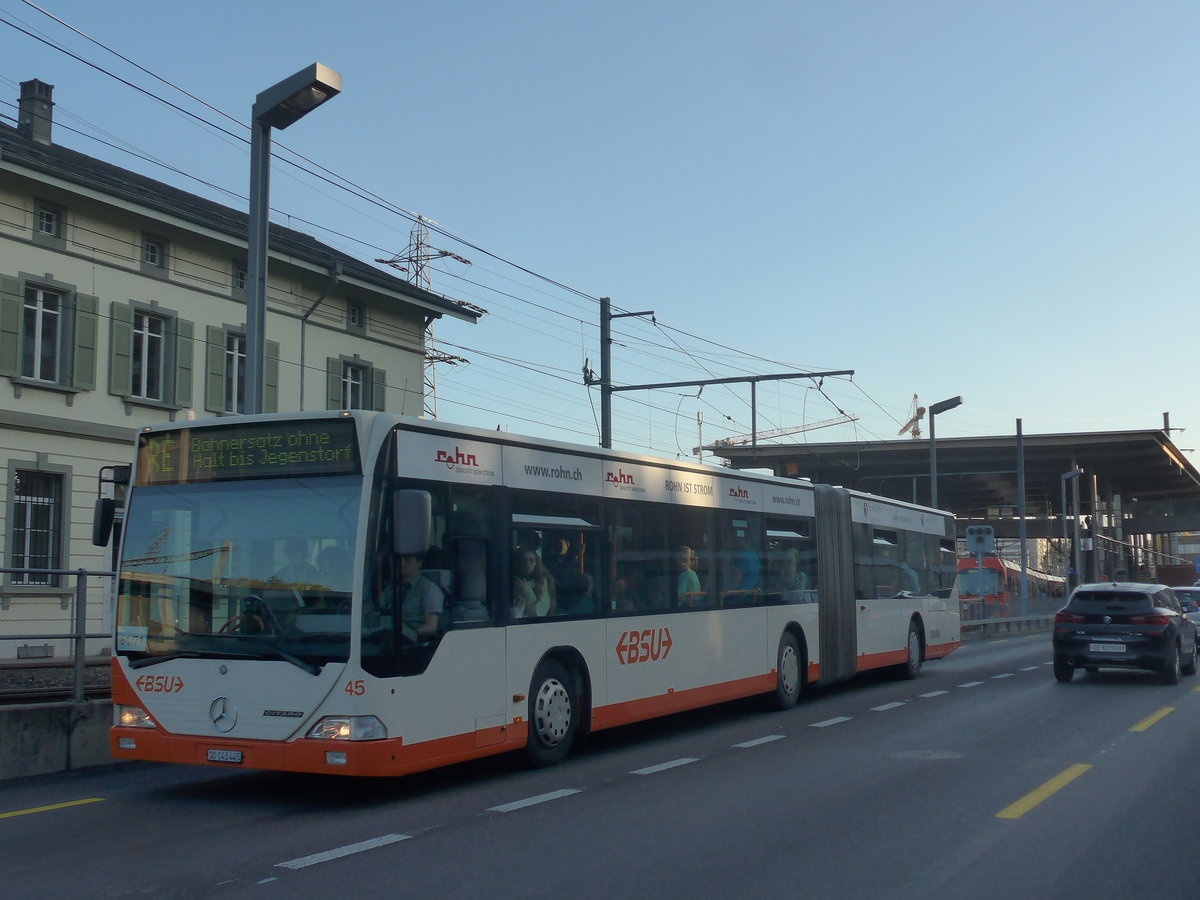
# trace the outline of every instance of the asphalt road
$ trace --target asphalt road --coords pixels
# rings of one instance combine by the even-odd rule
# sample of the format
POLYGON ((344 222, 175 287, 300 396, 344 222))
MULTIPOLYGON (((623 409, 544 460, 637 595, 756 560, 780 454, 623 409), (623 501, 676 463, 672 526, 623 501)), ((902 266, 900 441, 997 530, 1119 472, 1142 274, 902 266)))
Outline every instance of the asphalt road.
POLYGON ((597 735, 566 765, 529 771, 512 755, 403 779, 371 781, 139 764, 0 783, 0 867, 4 897, 514 897, 563 895, 575 897, 1028 898, 1195 898, 1198 867, 1189 854, 1198 791, 1195 759, 1200 741, 1200 677, 1165 687, 1151 674, 1110 670, 1060 686, 1052 677, 1048 635, 1033 635, 967 645, 948 659, 929 663, 915 682, 875 675, 809 694, 794 711, 772 713, 764 701, 744 702, 597 735))

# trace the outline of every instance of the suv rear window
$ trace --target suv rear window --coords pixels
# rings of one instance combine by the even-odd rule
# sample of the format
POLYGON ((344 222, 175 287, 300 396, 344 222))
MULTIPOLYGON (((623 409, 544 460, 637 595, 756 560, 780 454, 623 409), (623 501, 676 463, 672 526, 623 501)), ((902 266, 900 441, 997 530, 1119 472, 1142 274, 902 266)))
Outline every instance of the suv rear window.
POLYGON ((1082 591, 1075 594, 1072 599, 1072 605, 1077 604, 1086 608, 1094 608, 1102 606, 1106 609, 1117 611, 1148 608, 1156 605, 1155 599, 1149 594, 1142 592, 1112 591, 1082 591))

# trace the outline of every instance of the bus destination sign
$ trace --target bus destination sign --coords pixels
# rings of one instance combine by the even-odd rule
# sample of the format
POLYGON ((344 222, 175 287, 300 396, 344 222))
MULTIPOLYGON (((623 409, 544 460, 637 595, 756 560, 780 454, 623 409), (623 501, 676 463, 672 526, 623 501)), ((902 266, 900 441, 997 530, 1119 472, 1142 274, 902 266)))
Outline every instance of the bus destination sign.
POLYGON ((330 419, 192 428, 144 433, 138 438, 137 485, 179 484, 284 477, 298 477, 358 474, 360 469, 354 420, 349 419, 330 419))

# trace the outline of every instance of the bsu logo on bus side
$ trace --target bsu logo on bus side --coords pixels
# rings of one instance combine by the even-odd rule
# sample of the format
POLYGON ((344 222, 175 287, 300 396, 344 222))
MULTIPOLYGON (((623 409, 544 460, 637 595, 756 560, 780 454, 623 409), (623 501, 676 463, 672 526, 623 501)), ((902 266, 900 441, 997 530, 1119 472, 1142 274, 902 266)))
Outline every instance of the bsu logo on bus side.
POLYGON ((621 665, 652 661, 665 660, 673 644, 669 629, 665 627, 636 631, 628 631, 622 634, 615 647, 616 654, 621 665))

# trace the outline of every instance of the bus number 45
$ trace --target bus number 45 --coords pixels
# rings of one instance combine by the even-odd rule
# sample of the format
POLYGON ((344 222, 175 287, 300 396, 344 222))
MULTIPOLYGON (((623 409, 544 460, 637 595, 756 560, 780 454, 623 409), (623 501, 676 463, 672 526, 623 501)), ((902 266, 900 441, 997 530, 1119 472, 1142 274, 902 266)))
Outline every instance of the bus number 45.
POLYGON ((356 696, 361 696, 365 694, 365 681, 361 679, 357 680, 348 681, 344 688, 344 692, 356 696))

